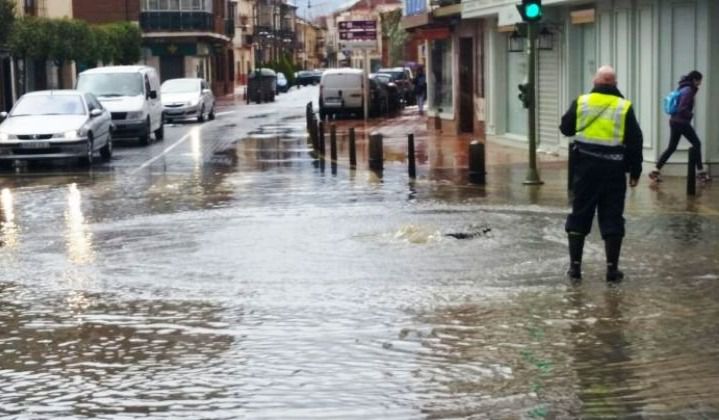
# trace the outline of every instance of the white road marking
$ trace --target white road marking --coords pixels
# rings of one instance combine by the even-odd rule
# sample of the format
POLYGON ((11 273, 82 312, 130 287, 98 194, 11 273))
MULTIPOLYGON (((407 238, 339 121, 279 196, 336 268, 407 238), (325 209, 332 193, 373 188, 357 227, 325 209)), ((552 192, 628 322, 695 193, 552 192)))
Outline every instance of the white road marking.
POLYGON ((192 136, 198 134, 201 129, 200 127, 195 127, 177 141, 168 147, 161 153, 147 161, 131 172, 130 175, 134 175, 138 172, 146 168, 151 165, 159 159, 184 142, 192 136))

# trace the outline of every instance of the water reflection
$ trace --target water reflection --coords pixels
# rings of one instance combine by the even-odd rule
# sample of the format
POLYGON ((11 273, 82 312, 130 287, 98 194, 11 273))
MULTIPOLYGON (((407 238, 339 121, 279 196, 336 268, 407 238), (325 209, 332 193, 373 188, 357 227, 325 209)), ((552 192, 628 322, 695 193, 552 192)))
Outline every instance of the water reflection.
POLYGON ((18 228, 15 222, 14 201, 13 195, 10 189, 4 188, 0 193, 0 245, 12 249, 17 247, 19 240, 19 235, 18 228))
POLYGON ((82 208, 82 197, 76 183, 71 183, 68 188, 67 201, 67 208, 65 214, 66 231, 65 236, 67 250, 70 261, 77 264, 87 264, 93 262, 95 257, 92 243, 93 237, 86 224, 82 208))
POLYGON ((642 400, 636 396, 639 380, 633 368, 634 364, 630 341, 624 332, 629 322, 623 317, 623 290, 618 288, 610 288, 603 293, 603 306, 596 306, 588 302, 582 287, 570 290, 567 299, 576 317, 569 330, 573 341, 573 365, 579 384, 578 396, 582 402, 582 415, 586 417, 619 418, 642 415, 642 400))

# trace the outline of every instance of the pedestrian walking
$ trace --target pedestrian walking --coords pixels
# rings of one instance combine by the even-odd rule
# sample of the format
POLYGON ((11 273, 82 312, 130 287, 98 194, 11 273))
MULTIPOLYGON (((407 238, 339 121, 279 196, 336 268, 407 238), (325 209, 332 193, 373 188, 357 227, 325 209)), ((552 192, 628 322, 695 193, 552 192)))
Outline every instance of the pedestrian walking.
POLYGON ((626 173, 629 172, 629 185, 635 188, 641 175, 643 158, 642 153, 643 136, 630 101, 625 99, 617 87, 616 74, 613 68, 603 65, 594 76, 594 87, 591 92, 576 99, 562 118, 560 129, 565 136, 574 137, 572 162, 574 173, 572 186, 573 196, 572 211, 567 218, 565 227, 568 237, 570 260, 569 277, 574 280, 581 279, 581 265, 585 238, 590 232, 595 212, 597 212, 600 231, 605 244, 606 264, 606 280, 612 282, 620 281, 624 276, 618 268, 619 258, 625 230, 625 222, 623 216, 627 184, 626 173))
POLYGON ((424 102, 425 102, 427 87, 427 83, 423 68, 420 67, 417 71, 417 74, 414 81, 414 92, 420 115, 423 114, 424 102))
POLYGON ((660 171, 675 151, 682 136, 688 140, 693 148, 697 171, 697 178, 703 182, 707 182, 711 179, 708 173, 704 170, 702 161, 700 140, 691 124, 694 114, 695 97, 704 76, 699 72, 694 70, 680 79, 678 89, 670 94, 666 101, 672 102, 676 101, 676 106, 672 103, 667 104, 665 111, 671 115, 669 123, 670 127, 670 137, 668 146, 661 156, 654 170, 648 175, 650 179, 656 182, 662 182, 660 171))

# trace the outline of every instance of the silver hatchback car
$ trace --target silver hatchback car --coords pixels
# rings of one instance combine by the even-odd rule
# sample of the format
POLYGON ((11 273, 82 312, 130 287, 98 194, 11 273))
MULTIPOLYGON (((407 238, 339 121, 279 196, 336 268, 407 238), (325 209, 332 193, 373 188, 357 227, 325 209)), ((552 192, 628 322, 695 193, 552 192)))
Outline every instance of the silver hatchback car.
POLYGON ((204 79, 196 78, 182 78, 178 79, 171 79, 164 82, 161 87, 161 92, 164 120, 169 122, 176 120, 182 120, 190 118, 196 118, 198 122, 202 122, 207 119, 212 120, 215 118, 215 98, 207 83, 204 79))
POLYGON ((73 90, 34 91, 21 97, 9 113, 0 112, 0 160, 25 160, 67 158, 80 158, 81 164, 90 165, 94 162, 94 155, 98 150, 103 159, 108 160, 112 157, 112 130, 111 115, 92 94, 73 90))

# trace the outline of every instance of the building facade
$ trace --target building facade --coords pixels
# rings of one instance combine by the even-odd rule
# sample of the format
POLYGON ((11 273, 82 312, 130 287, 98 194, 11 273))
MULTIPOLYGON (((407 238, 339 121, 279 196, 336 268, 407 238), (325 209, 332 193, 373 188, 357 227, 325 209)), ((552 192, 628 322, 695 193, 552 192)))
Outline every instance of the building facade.
POLYGON ((415 42, 419 41, 418 61, 424 63, 427 77, 427 115, 429 127, 452 134, 466 133, 482 139, 485 131, 483 113, 484 96, 483 39, 483 25, 482 21, 461 20, 462 4, 457 0, 404 0, 402 26, 410 32, 415 42))
POLYGON ((324 66, 325 59, 324 54, 325 49, 324 40, 325 36, 324 31, 320 26, 301 18, 297 18, 297 36, 298 44, 295 53, 295 62, 298 67, 302 69, 316 69, 324 66))
POLYGON ((246 85, 249 72, 253 71, 255 60, 254 27, 253 15, 254 7, 254 1, 246 0, 233 0, 231 3, 232 8, 231 12, 235 23, 235 35, 233 39, 233 43, 235 63, 235 77, 237 85, 246 85))
POLYGON ((254 17, 254 39, 258 65, 277 62, 285 56, 291 60, 294 58, 297 42, 295 34, 296 14, 297 7, 284 0, 257 0, 255 4, 254 17))
POLYGON ((232 8, 228 0, 73 0, 73 9, 76 17, 92 24, 99 24, 120 21, 136 22, 142 30, 143 44, 143 54, 142 63, 156 68, 162 80, 181 77, 201 77, 207 79, 216 95, 222 95, 234 92, 234 53, 231 41, 235 32, 235 21, 231 18, 232 8))
MULTIPOLYGON (((592 2, 545 0, 538 63, 539 118, 537 124, 540 150, 553 151, 565 150, 568 141, 558 130, 560 117, 575 97, 591 89, 592 75, 601 64, 614 65, 618 74, 619 88, 633 104, 644 133, 645 161, 655 163, 669 142, 668 117, 663 114, 661 103, 664 96, 673 89, 681 76, 695 69, 705 74, 705 80, 697 97, 695 127, 703 143, 704 160, 715 166, 719 163, 719 126, 711 123, 711 99, 719 96, 719 48, 719 26, 711 24, 719 19, 719 2, 711 0, 599 0, 592 2)), ((485 55, 483 63, 487 89, 483 117, 488 135, 515 142, 526 142, 527 128, 527 114, 517 97, 519 84, 526 78, 527 64, 522 35, 514 30, 520 19, 513 0, 468 0, 463 3, 462 19, 481 28, 485 55)), ((687 142, 682 143, 666 170, 684 173, 687 159, 687 142)))

